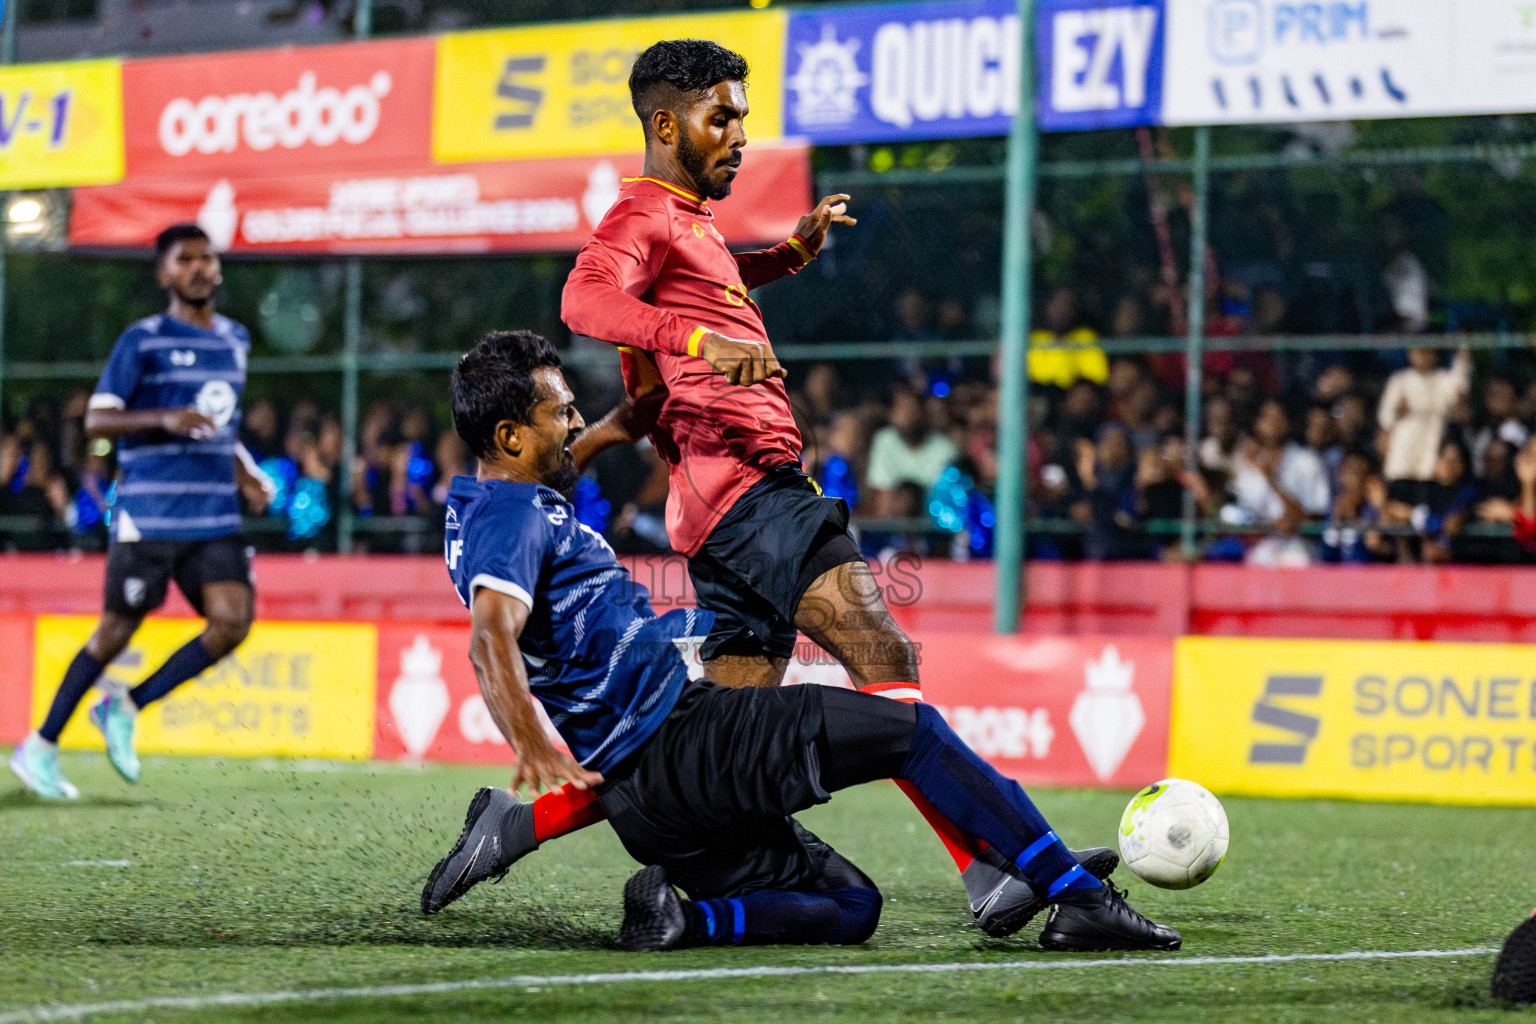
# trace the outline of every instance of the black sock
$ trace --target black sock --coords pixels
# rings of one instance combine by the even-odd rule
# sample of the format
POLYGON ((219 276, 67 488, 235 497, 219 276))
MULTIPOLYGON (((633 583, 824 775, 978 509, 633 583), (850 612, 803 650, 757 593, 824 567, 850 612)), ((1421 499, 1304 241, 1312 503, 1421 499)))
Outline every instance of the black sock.
POLYGON ((199 674, 215 663, 204 647, 200 636, 196 637, 172 654, 163 665, 127 694, 137 708, 142 709, 151 703, 165 696, 176 687, 199 674))
POLYGON ((82 648, 73 659, 56 693, 45 721, 37 732, 49 742, 57 743, 60 735, 78 705, 103 672, 104 666, 82 648))

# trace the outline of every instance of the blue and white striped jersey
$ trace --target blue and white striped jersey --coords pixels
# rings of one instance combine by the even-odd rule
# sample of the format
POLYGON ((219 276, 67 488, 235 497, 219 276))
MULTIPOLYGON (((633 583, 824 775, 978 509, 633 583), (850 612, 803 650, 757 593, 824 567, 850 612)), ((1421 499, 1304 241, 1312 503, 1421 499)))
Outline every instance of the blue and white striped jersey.
POLYGON ((121 471, 112 518, 113 541, 161 540, 196 541, 237 534, 241 527, 235 466, 242 394, 251 339, 244 326, 218 315, 211 332, 160 313, 134 323, 118 338, 90 402, 91 408, 141 410, 195 407, 219 427, 213 437, 203 439, 175 436, 159 430, 123 436, 117 443, 121 471))
POLYGON ((531 609, 519 643, 528 671, 530 687, 577 760, 588 769, 605 773, 645 742, 673 708, 689 673, 675 641, 709 632, 713 613, 687 609, 655 617, 646 588, 634 582, 601 536, 577 520, 573 505, 553 489, 539 485, 455 476, 446 509, 445 555, 454 586, 467 608, 481 587, 510 595, 531 609))

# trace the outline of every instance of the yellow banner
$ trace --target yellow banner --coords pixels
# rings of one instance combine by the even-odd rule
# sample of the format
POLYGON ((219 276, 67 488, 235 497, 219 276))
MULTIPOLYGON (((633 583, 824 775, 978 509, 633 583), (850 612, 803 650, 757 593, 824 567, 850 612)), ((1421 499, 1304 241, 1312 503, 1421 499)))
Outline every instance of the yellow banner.
POLYGON ((788 14, 778 10, 587 22, 447 34, 439 38, 434 96, 433 155, 438 162, 495 161, 641 151, 643 131, 631 106, 627 82, 635 55, 662 38, 709 38, 741 54, 750 64, 748 138, 768 140, 782 136, 783 55, 788 14))
MULTIPOLYGON (((298 756, 302 757, 365 758, 371 755, 374 736, 376 628, 369 624, 258 623, 238 650, 141 713, 137 737, 140 753, 298 756)), ((40 723, 70 661, 89 636, 96 620, 82 616, 39 616, 36 624, 32 723, 40 723)), ((105 681, 135 686, 203 628, 200 620, 147 619, 128 649, 106 670, 105 681)), ((87 720, 87 711, 101 696, 93 691, 81 705, 60 739, 66 748, 102 749, 101 735, 87 720)))
POLYGON ((64 63, 24 65, 0 68, 0 190, 106 184, 121 180, 125 170, 121 62, 112 59, 64 63))
POLYGON ((1470 804, 1536 805, 1536 647, 1515 645, 1182 638, 1177 641, 1169 772, 1222 793, 1405 800, 1470 804))

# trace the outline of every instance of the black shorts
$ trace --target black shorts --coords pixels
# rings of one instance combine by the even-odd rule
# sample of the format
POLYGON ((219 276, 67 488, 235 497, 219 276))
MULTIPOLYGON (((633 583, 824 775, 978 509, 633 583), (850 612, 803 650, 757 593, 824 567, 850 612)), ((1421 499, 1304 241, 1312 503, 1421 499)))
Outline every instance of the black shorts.
POLYGON ((253 550, 240 535, 204 541, 141 541, 111 544, 108 552, 104 602, 107 611, 138 618, 160 607, 165 602, 171 578, 199 615, 204 614, 202 590, 207 583, 239 582, 255 588, 252 567, 253 550))
MULTIPOLYGON (((694 899, 729 898, 762 888, 816 893, 851 886, 875 887, 865 874, 789 816, 830 798, 822 783, 817 737, 823 733, 824 687, 812 685, 771 688, 732 689, 697 680, 690 683, 667 719, 647 744, 609 774, 599 790, 601 804, 624 847, 638 862, 664 866, 670 880, 694 899)), ((845 697, 881 700, 838 690, 845 697)))
POLYGON ((807 476, 792 466, 773 470, 737 500, 688 563, 698 606, 715 613, 714 627, 700 650, 704 661, 723 655, 791 657, 799 633, 793 621, 802 597, 817 578, 836 566, 863 559, 857 544, 848 532, 849 511, 845 501, 825 496, 807 476))

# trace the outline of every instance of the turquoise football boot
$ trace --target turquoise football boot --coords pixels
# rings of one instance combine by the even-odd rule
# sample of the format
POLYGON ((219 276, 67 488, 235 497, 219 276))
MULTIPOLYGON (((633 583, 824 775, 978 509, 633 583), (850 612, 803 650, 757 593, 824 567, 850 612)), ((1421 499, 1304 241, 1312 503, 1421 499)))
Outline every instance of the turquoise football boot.
POLYGON ((125 694, 111 693, 90 711, 90 721, 103 733, 110 762, 123 778, 130 783, 138 783, 140 775, 140 762, 136 752, 134 739, 136 726, 137 712, 131 708, 125 694))
POLYGON ((10 761, 11 769, 29 790, 43 798, 73 800, 79 796, 78 789, 67 780, 60 769, 58 745, 49 743, 33 732, 15 750, 10 761))

